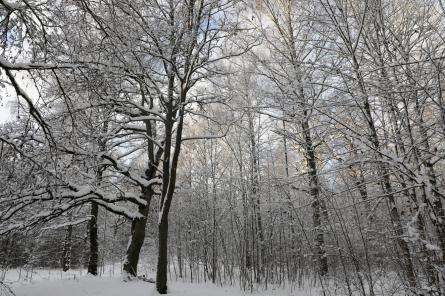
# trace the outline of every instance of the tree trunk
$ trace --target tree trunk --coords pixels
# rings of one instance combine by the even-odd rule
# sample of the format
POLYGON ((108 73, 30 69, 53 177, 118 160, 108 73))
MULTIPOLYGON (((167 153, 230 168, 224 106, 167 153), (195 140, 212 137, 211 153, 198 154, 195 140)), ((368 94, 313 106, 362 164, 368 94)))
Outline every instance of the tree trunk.
POLYGON ((253 214, 256 219, 256 226, 258 234, 258 243, 260 247, 257 252, 258 258, 257 262, 258 266, 258 271, 257 282, 259 283, 264 274, 265 258, 265 254, 264 233, 261 212, 261 203, 259 195, 259 179, 260 175, 259 162, 259 156, 256 137, 255 136, 254 124, 253 119, 253 114, 249 113, 248 119, 249 121, 249 133, 251 153, 251 190, 252 198, 253 214))
MULTIPOLYGON (((410 287, 416 287, 416 280, 413 263, 412 264, 411 253, 408 244, 404 238, 404 232, 399 211, 397 207, 391 184, 389 169, 385 163, 378 165, 379 174, 382 176, 381 186, 382 185, 385 196, 386 194, 389 207, 389 213, 392 224, 397 237, 396 240, 401 252, 403 267, 409 283, 410 287)), ((381 157, 380 152, 381 147, 370 106, 368 93, 367 93, 364 79, 360 70, 360 66, 356 56, 352 53, 352 62, 356 78, 363 101, 363 106, 358 105, 363 110, 364 119, 368 125, 370 134, 369 135, 369 139, 375 151, 377 158, 381 157)))
MULTIPOLYGON (((316 161, 314 149, 310 132, 309 124, 307 120, 302 120, 302 126, 305 144, 305 148, 308 170, 310 193, 313 200, 312 204, 313 214, 313 226, 316 233, 315 236, 315 246, 317 254, 316 254, 319 265, 319 274, 325 277, 328 273, 328 262, 326 254, 324 236, 322 226, 322 220, 321 213, 326 211, 326 207, 320 199, 319 192, 319 181, 317 171, 316 161)), ((305 109, 304 114, 304 118, 307 118, 307 112, 305 109)), ((323 214, 327 216, 327 213, 323 214)))
MULTIPOLYGON (((160 202, 158 228, 158 258, 156 278, 156 289, 161 294, 167 294, 167 282, 168 246, 167 242, 168 236, 168 217, 174 193, 176 181, 177 167, 181 149, 182 133, 184 122, 184 107, 182 106, 178 109, 173 109, 173 90, 174 76, 171 76, 169 82, 169 94, 170 100, 168 105, 168 109, 165 126, 165 139, 163 157, 163 169, 162 192, 160 202), (173 127, 176 116, 177 114, 177 125, 175 135, 173 132, 173 127), (175 141, 173 145, 173 137, 175 141)), ((180 97, 180 103, 185 103, 186 92, 182 89, 180 97)))
POLYGON ((158 227, 159 234, 158 235, 159 240, 158 243, 158 257, 156 279, 156 287, 157 291, 161 294, 167 294, 167 272, 168 256, 167 258, 168 250, 168 219, 166 218, 160 220, 158 227))
POLYGON ((128 247, 126 254, 126 260, 123 269, 128 275, 133 276, 137 276, 137 267, 140 255, 140 251, 143 245, 145 238, 145 231, 150 202, 153 195, 153 192, 151 188, 145 188, 144 191, 143 197, 147 204, 139 207, 139 212, 144 218, 139 218, 132 220, 131 235, 128 247))
MULTIPOLYGON (((89 241, 90 249, 88 267, 88 273, 93 275, 97 275, 98 273, 99 244, 98 243, 98 218, 99 208, 97 203, 93 202, 91 204, 91 209, 90 213, 91 217, 89 221, 89 241)), ((98 186, 102 182, 102 178, 103 174, 105 168, 100 164, 96 173, 97 181, 98 186)), ((101 140, 98 144, 101 152, 106 152, 106 141, 101 140)), ((105 120, 102 127, 102 132, 107 134, 108 128, 108 120, 105 120)), ((105 230, 104 233, 105 236, 105 230)))
POLYGON ((445 210, 441 199, 443 198, 440 193, 437 184, 437 179, 433 164, 431 162, 431 156, 427 154, 431 152, 428 135, 421 111, 420 105, 416 97, 416 111, 423 146, 420 154, 421 160, 425 168, 429 183, 429 192, 424 192, 427 194, 429 202, 426 204, 429 204, 432 210, 431 220, 435 226, 442 253, 441 260, 441 264, 445 264, 445 210))
POLYGON ((98 212, 98 204, 94 202, 91 205, 91 211, 90 213, 91 217, 89 221, 89 240, 90 250, 88 266, 88 273, 93 275, 97 275, 98 261, 98 228, 97 224, 98 212))
POLYGON ((64 272, 68 271, 70 269, 71 265, 71 260, 72 240, 72 232, 73 228, 72 224, 67 226, 66 234, 63 247, 62 262, 62 268, 64 272))
MULTIPOLYGON (((381 164, 379 167, 380 174, 383 176, 382 179, 384 194, 386 194, 389 205, 390 218, 393 225, 396 236, 397 243, 401 252, 403 265, 410 287, 416 287, 416 279, 410 251, 408 244, 404 237, 404 232, 402 223, 393 192, 388 168, 386 164, 381 164)), ((380 145, 377 134, 371 114, 370 107, 367 98, 365 100, 365 108, 371 132, 371 140, 376 151, 380 151, 380 145)))

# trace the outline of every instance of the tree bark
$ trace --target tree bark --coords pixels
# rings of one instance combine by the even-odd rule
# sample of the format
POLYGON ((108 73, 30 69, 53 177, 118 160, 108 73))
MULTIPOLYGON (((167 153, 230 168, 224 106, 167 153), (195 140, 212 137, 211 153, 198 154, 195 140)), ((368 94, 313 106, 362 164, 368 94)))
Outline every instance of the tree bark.
POLYGON ((249 129, 249 133, 251 153, 251 184, 252 204, 254 212, 253 213, 256 219, 256 226, 258 233, 258 245, 259 243, 258 256, 259 260, 257 260, 258 268, 258 274, 256 279, 259 284, 263 276, 264 272, 264 266, 266 265, 265 258, 265 253, 264 234, 262 218, 261 211, 261 203, 259 195, 259 170, 259 156, 256 137, 255 136, 254 124, 253 119, 253 114, 249 113, 248 119, 249 129))
MULTIPOLYGON (((410 287, 416 287, 416 278, 411 257, 411 253, 408 244, 404 238, 404 231, 400 216, 396 203, 392 188, 389 171, 387 165, 383 163, 384 164, 379 165, 379 170, 382 176, 382 186, 388 202, 391 221, 394 227, 394 231, 397 237, 396 240, 401 252, 403 267, 407 277, 410 287)), ((370 140, 377 154, 380 152, 380 144, 374 123, 370 106, 362 77, 358 69, 358 62, 354 59, 354 64, 356 68, 356 74, 362 93, 364 96, 364 109, 370 132, 370 140)))
POLYGON ((168 251, 167 253, 168 247, 168 219, 161 219, 161 220, 158 226, 158 232, 159 230, 158 239, 158 257, 156 279, 156 287, 157 291, 161 294, 167 294, 167 277, 168 251))
MULTIPOLYGON (((313 200, 312 202, 313 216, 313 226, 316 233, 315 236, 315 246, 317 259, 319 263, 318 271, 321 276, 326 276, 328 273, 328 262, 326 254, 324 236, 322 226, 322 212, 326 211, 326 207, 320 199, 319 192, 319 182, 315 154, 311 136, 309 123, 307 120, 308 113, 305 109, 304 114, 304 118, 302 122, 302 126, 305 144, 306 159, 307 163, 309 180, 310 194, 313 200)), ((323 214, 327 216, 327 213, 323 214)))
POLYGON ((72 224, 67 226, 66 234, 63 247, 62 260, 62 268, 64 272, 68 271, 71 267, 71 260, 72 240, 72 234, 73 228, 72 224))
MULTIPOLYGON (((176 181, 177 169, 181 148, 183 125, 184 127, 184 106, 179 107, 179 109, 173 108, 173 102, 174 76, 172 75, 169 81, 169 95, 170 99, 167 107, 168 109, 165 124, 165 142, 164 147, 162 192, 160 202, 158 228, 158 258, 156 278, 156 289, 161 294, 167 294, 167 268, 168 260, 167 256, 168 252, 168 217, 174 193, 176 181), (176 134, 173 131, 175 120, 177 120, 176 134), (173 141, 175 141, 172 147, 173 141)), ((186 90, 181 87, 180 104, 184 103, 186 98, 186 90)))
POLYGON ((132 221, 130 242, 126 252, 126 259, 124 264, 123 269, 128 275, 133 276, 137 276, 137 268, 139 260, 140 255, 140 251, 143 245, 145 238, 145 232, 147 217, 149 210, 149 205, 139 207, 139 213, 143 215, 143 218, 137 218, 132 221))
POLYGON ((98 204, 92 201, 91 206, 91 211, 90 213, 91 217, 89 221, 89 240, 90 250, 88 266, 88 273, 94 275, 98 274, 97 267, 98 269, 98 228, 97 224, 98 214, 98 204))

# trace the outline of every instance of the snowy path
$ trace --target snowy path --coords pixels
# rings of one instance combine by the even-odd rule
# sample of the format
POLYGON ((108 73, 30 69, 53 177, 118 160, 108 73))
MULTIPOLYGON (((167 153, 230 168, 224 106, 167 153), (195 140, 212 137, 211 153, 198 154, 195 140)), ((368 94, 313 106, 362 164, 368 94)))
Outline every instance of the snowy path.
MULTIPOLYGON (((158 295, 153 284, 141 281, 124 282, 121 277, 111 278, 104 278, 88 276, 83 276, 74 280, 59 280, 41 280, 33 283, 25 282, 17 282, 12 285, 12 289, 17 296, 151 296, 158 295)), ((315 289, 303 291, 287 291, 282 289, 276 290, 269 290, 255 293, 243 292, 236 287, 218 287, 212 284, 195 284, 175 282, 170 284, 170 290, 168 295, 175 296, 240 296, 244 295, 267 296, 312 296, 319 295, 315 289)))

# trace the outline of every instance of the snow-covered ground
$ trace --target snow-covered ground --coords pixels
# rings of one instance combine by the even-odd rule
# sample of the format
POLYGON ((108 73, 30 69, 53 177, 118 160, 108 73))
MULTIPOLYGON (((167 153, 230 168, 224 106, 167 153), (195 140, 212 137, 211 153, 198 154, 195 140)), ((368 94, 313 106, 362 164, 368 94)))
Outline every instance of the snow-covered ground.
MULTIPOLYGON (((87 274, 86 269, 70 270, 64 273, 59 269, 34 269, 28 270, 24 268, 20 269, 0 270, 0 296, 123 296, 156 296, 155 284, 140 280, 129 280, 121 275, 121 271, 119 263, 114 265, 107 265, 100 269, 101 275, 96 277, 87 274), (1 284, 3 282, 15 293, 11 295, 1 284)), ((284 287, 273 288, 269 286, 267 290, 259 290, 253 292, 240 290, 239 286, 226 286, 222 287, 209 283, 189 283, 170 279, 168 283, 169 289, 168 295, 175 296, 314 296, 323 295, 322 288, 314 287, 314 283, 307 280, 302 287, 288 285, 284 287)), ((393 274, 388 274, 383 278, 374 281, 374 295, 379 296, 388 295, 397 296, 406 295, 404 288, 400 284, 398 278, 393 274)), ((325 284, 325 295, 334 296, 341 296, 350 294, 342 283, 336 285, 332 280, 330 285, 325 284)), ((144 264, 139 271, 148 278, 154 278, 154 271, 144 264)), ((353 295, 361 295, 358 290, 354 288, 353 295)))
MULTIPOLYGON (((125 281, 123 277, 106 275, 99 277, 87 275, 82 270, 63 272, 55 270, 34 270, 30 279, 30 273, 25 273, 19 274, 18 270, 11 270, 5 276, 5 281, 16 296, 128 296, 153 296, 158 294, 155 290, 155 285, 141 280, 125 281)), ((237 287, 221 287, 208 283, 189 283, 169 281, 169 295, 174 296, 241 296, 245 295, 262 296, 312 296, 320 295, 320 289, 308 287, 303 289, 293 288, 295 289, 283 288, 271 289, 251 293, 242 291, 237 287)))
MULTIPOLYGON (((158 294, 155 290, 155 284, 139 281, 135 281, 125 282, 121 277, 111 278, 105 278, 89 276, 83 276, 74 280, 45 280, 32 283, 27 283, 21 282, 12 284, 11 287, 16 296, 100 296, 153 296, 158 294)), ((174 282, 169 285, 169 295, 174 296, 229 296, 246 295, 265 296, 269 295, 288 296, 319 295, 316 290, 297 290, 291 291, 283 289, 270 290, 252 293, 240 291, 237 287, 218 287, 210 283, 204 284, 195 284, 174 282)))

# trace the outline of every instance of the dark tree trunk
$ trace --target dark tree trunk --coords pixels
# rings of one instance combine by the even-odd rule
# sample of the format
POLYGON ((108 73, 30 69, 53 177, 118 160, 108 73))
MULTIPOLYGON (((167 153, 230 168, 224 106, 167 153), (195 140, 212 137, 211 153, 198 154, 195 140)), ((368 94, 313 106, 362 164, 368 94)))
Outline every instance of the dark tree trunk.
POLYGON ((158 246, 158 251, 159 249, 158 256, 157 269, 156 280, 156 287, 157 291, 161 294, 167 294, 167 274, 168 254, 167 250, 168 242, 168 219, 161 219, 161 220, 158 226, 158 232, 159 230, 158 239, 159 237, 158 246))
MULTIPOLYGON (((302 126, 305 143, 305 148, 309 180, 310 194, 313 200, 312 202, 313 216, 313 224, 315 232, 315 249, 319 267, 319 274, 325 277, 328 273, 328 262, 325 249, 325 243, 322 225, 322 213, 327 217, 326 207, 324 201, 320 200, 319 187, 319 182, 317 170, 315 154, 309 124, 307 120, 302 120, 302 126)), ((304 111, 304 118, 308 117, 307 111, 304 111)))
MULTIPOLYGON (((167 242, 168 236, 168 217, 175 188, 178 163, 181 149, 182 133, 184 122, 184 113, 185 111, 183 106, 178 109, 173 109, 173 91, 174 75, 169 80, 169 97, 171 98, 168 105, 168 110, 166 118, 165 131, 165 141, 163 155, 163 171, 162 192, 160 202, 158 228, 158 258, 156 280, 156 289, 161 294, 167 294, 167 266, 168 262, 167 258, 168 250, 168 246, 167 242), (175 135, 173 132, 174 120, 177 114, 177 125, 175 135), (173 145, 173 136, 175 141, 173 145)), ((179 99, 180 103, 185 103, 186 93, 183 89, 179 99)))
MULTIPOLYGON (((89 243, 90 249, 88 265, 88 273, 94 275, 98 274, 99 247, 98 238, 98 221, 99 207, 97 203, 93 202, 92 201, 90 213, 91 217, 89 221, 89 243)), ((96 170, 97 184, 101 185, 103 173, 105 169, 102 165, 99 165, 97 171, 96 170)), ((106 141, 101 140, 98 144, 101 152, 106 152, 106 141)), ((105 134, 108 130, 108 121, 107 120, 103 122, 102 131, 105 134)))
MULTIPOLYGON (((146 201, 146 206, 139 206, 139 212, 142 216, 142 218, 134 219, 132 222, 130 241, 126 253, 126 258, 123 269, 129 276, 137 276, 137 267, 140 255, 140 252, 145 239, 145 231, 148 213, 149 213, 149 207, 154 193, 151 185, 142 189, 142 199, 146 201)), ((149 142, 148 147, 149 163, 148 168, 145 173, 148 180, 155 178, 157 168, 162 156, 163 150, 159 149, 155 154, 153 142, 149 142)), ((148 136, 152 138, 156 135, 156 130, 154 126, 152 126, 151 122, 147 120, 145 123, 148 136)))
POLYGON ((97 275, 98 261, 98 228, 97 224, 98 214, 98 204, 93 202, 91 205, 91 213, 90 211, 91 217, 89 223, 89 240, 90 250, 88 266, 88 273, 93 275, 97 275))
POLYGON ((144 198, 147 202, 147 205, 139 207, 139 212, 144 217, 132 220, 131 236, 128 248, 126 254, 126 260, 123 268, 125 272, 132 276, 137 276, 137 267, 139 259, 141 249, 145 239, 145 231, 150 202, 152 197, 153 193, 151 189, 146 189, 144 193, 144 198))
POLYGON ((62 262, 62 268, 65 272, 69 270, 71 266, 71 260, 72 240, 72 233, 73 227, 72 225, 68 225, 66 232, 66 234, 63 247, 62 262))
MULTIPOLYGON (((407 242, 404 238, 404 231, 399 212, 396 202, 391 183, 389 170, 386 164, 381 164, 378 168, 379 172, 382 177, 381 183, 384 193, 387 197, 390 218, 396 235, 402 261, 403 268, 407 277, 410 287, 416 287, 416 278, 410 250, 407 242)), ((369 98, 363 77, 360 71, 359 63, 355 55, 352 55, 352 61, 356 77, 356 79, 363 97, 363 106, 359 106, 362 110, 364 118, 368 125, 370 133, 369 135, 369 139, 376 153, 376 158, 381 157, 380 153, 381 145, 378 136, 369 102, 369 98)))

